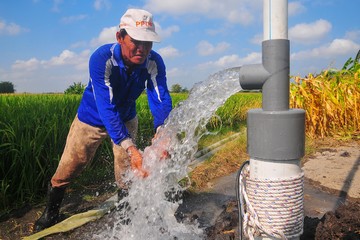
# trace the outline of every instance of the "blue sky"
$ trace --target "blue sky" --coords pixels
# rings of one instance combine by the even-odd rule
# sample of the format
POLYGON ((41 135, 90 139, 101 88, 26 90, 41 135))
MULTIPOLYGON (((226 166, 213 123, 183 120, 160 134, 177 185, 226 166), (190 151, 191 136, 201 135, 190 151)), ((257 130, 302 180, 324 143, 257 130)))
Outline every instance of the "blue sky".
MULTIPOLYGON (((0 81, 9 81, 13 83, 17 92, 41 93, 46 92, 62 92, 74 82, 88 83, 88 60, 91 53, 100 45, 115 41, 115 35, 120 18, 127 8, 143 8, 153 13, 157 31, 162 38, 161 43, 155 43, 152 48, 162 54, 167 67, 168 85, 178 84, 189 89, 197 82, 205 80, 208 76, 222 69, 261 62, 261 44, 263 32, 262 10, 263 0, 151 0, 135 1, 115 0, 2 0, 0 4, 0 81)), ((360 16, 358 12, 360 0, 299 0, 289 2, 289 37, 291 48, 291 56, 290 71, 291 75, 303 76, 309 73, 318 73, 327 68, 341 68, 348 58, 354 58, 360 47, 360 16)))

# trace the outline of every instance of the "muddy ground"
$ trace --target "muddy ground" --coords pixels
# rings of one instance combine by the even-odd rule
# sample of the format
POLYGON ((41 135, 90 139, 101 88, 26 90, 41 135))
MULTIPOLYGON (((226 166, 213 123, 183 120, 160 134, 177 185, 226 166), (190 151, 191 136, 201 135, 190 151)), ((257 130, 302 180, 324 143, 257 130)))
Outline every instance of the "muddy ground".
MULTIPOLYGON (((312 217, 306 216, 304 220, 304 232, 300 239, 307 240, 315 239, 318 240, 334 240, 339 239, 356 240, 360 240, 360 197, 356 194, 360 194, 359 181, 359 172, 360 158, 359 141, 353 141, 349 142, 326 142, 319 145, 316 152, 305 157, 304 171, 307 182, 322 191, 327 192, 339 197, 341 201, 337 202, 336 209, 326 213, 321 217, 312 217), (339 166, 329 161, 343 162, 339 166), (334 169, 324 168, 326 166, 333 165, 334 169), (341 174, 344 178, 338 178, 341 174)), ((63 218, 73 214, 86 211, 95 207, 107 199, 116 191, 108 181, 99 185, 89 186, 80 192, 68 192, 62 208, 63 218), (84 200, 83 195, 97 196, 91 199, 84 200)), ((32 233, 33 223, 40 215, 45 206, 31 207, 33 206, 27 206, 22 209, 17 210, 13 212, 8 216, 0 220, 0 240, 10 240, 19 239, 32 233)), ((211 226, 206 226, 206 239, 212 240, 239 239, 238 222, 238 213, 237 204, 234 199, 228 199, 223 206, 223 210, 219 216, 215 219, 215 223, 211 226)), ((89 223, 75 230, 65 233, 56 234, 48 237, 45 239, 84 239, 84 233, 89 233, 94 226, 103 224, 106 219, 106 217, 95 222, 89 223)), ((195 214, 189 213, 186 215, 179 214, 178 219, 180 220, 185 217, 195 219, 199 216, 195 214)), ((185 195, 185 198, 191 198, 191 195, 185 195)))

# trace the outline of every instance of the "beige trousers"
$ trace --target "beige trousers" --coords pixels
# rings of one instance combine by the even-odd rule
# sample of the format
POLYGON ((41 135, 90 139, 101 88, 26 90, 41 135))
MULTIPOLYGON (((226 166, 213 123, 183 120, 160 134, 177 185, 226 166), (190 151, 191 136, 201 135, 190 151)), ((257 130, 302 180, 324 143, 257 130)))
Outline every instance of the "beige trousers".
MULTIPOLYGON (((71 180, 78 176, 90 162, 93 158, 97 149, 101 143, 108 135, 105 128, 94 127, 80 121, 77 116, 76 116, 72 124, 67 137, 65 148, 56 171, 51 180, 52 187, 64 187, 70 184, 71 180)), ((124 148, 113 143, 112 146, 114 157, 114 174, 117 185, 121 188, 129 188, 123 180, 122 180, 130 165, 129 161, 129 157, 124 148)), ((138 118, 136 117, 125 123, 126 126, 133 140, 136 139, 138 124, 138 118)))

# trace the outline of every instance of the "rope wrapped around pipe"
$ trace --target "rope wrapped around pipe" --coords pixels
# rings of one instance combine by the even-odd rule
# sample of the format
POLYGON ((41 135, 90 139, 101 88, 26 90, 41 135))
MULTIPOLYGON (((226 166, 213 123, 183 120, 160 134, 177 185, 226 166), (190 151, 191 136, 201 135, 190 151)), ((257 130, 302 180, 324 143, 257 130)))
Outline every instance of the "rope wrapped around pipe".
POLYGON ((250 176, 249 164, 241 170, 239 181, 240 185, 241 202, 242 227, 244 235, 251 240, 255 237, 265 235, 284 240, 290 238, 298 237, 303 233, 304 213, 303 199, 304 179, 304 175, 303 171, 297 176, 289 178, 271 179, 251 179, 250 176))

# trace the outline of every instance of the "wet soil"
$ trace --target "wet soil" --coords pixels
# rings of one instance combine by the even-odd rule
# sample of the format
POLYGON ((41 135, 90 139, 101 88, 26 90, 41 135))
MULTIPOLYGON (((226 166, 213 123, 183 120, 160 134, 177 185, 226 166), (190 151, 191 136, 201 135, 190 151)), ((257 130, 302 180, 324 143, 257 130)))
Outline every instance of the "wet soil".
MULTIPOLYGON (((360 202, 347 202, 333 212, 327 212, 321 219, 317 218, 305 217, 303 233, 300 238, 302 240, 310 240, 314 239, 319 240, 338 240, 342 239, 351 240, 360 240, 360 215, 359 211, 360 207, 360 202)), ((239 239, 238 214, 237 206, 236 202, 229 202, 228 204, 217 220, 214 226, 207 229, 207 240, 224 240, 239 239)))
MULTIPOLYGON (((324 213, 319 211, 318 214, 306 214, 304 221, 304 226, 303 233, 301 237, 302 240, 335 240, 339 239, 354 240, 360 240, 360 198, 354 196, 359 193, 360 189, 352 189, 355 195, 349 195, 351 184, 343 184, 343 188, 335 189, 310 178, 305 182, 322 192, 326 192, 331 195, 336 196, 337 201, 333 209, 324 213)), ((225 191, 232 191, 233 187, 228 190, 223 187, 224 193, 220 194, 209 191, 199 193, 185 194, 184 199, 184 204, 179 208, 176 216, 180 222, 185 219, 189 219, 199 221, 201 227, 205 229, 206 239, 212 240, 239 239, 238 214, 237 203, 233 196, 228 195, 225 191), (211 206, 215 200, 222 206, 220 210, 218 208, 210 209, 201 209, 197 201, 204 202, 209 201, 211 206)), ((85 188, 80 192, 76 191, 68 192, 62 208, 63 218, 67 217, 76 213, 83 212, 96 207, 110 197, 114 192, 110 181, 85 188), (94 196, 90 197, 84 198, 84 196, 94 196), (99 192, 100 188, 104 191, 99 192)), ((31 235, 34 221, 40 216, 45 206, 25 206, 24 208, 14 211, 5 218, 0 219, 0 240, 8 240, 21 239, 22 237, 31 235)), ((327 149, 332 149, 327 152, 338 152, 346 157, 346 160, 353 159, 352 168, 350 172, 353 179, 346 179, 346 181, 354 180, 358 172, 360 158, 358 141, 354 144, 346 144, 347 147, 352 146, 346 153, 340 150, 341 144, 337 143, 325 143, 319 146, 319 151, 306 157, 305 162, 310 161, 314 161, 321 156, 326 157, 324 154, 316 154, 323 152, 327 149)), ((95 222, 88 223, 76 229, 66 233, 54 234, 44 239, 91 239, 91 235, 97 227, 102 227, 110 221, 112 213, 106 215, 101 219, 95 222)), ((332 175, 325 175, 321 172, 328 182, 332 182, 331 178, 336 176, 332 175)), ((305 204, 310 201, 311 196, 305 196, 305 204)), ((228 185, 224 181, 223 186, 228 185)))

